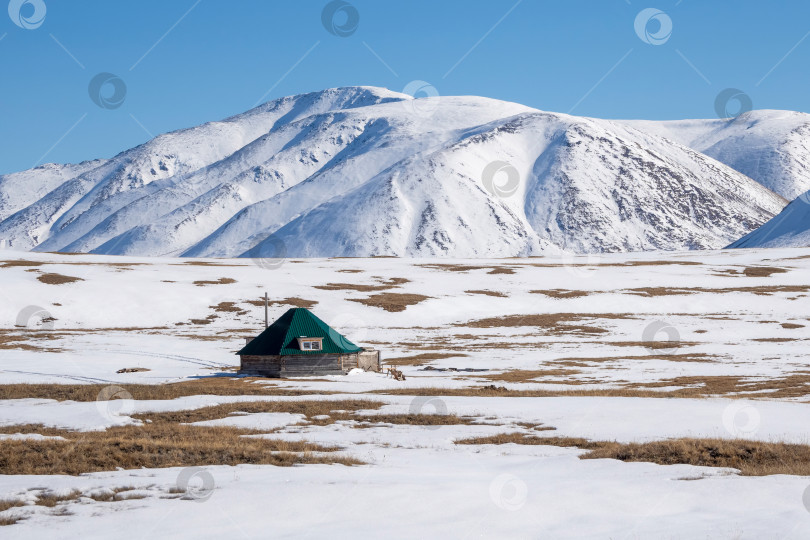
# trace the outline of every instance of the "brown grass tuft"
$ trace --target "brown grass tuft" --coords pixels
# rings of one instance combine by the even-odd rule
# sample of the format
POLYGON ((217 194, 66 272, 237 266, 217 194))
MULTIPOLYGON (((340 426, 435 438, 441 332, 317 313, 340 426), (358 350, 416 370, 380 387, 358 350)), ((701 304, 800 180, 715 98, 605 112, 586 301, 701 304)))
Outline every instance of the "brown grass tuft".
MULTIPOLYGON (((66 494, 58 494, 54 492, 46 492, 38 495, 35 504, 37 505, 51 508, 56 506, 57 504, 69 501, 77 500, 81 496, 81 492, 77 490, 73 490, 66 494)), ((2 461, 2 457, 0 457, 0 462, 2 461)))
POLYGON ((15 524, 20 521, 26 518, 22 516, 0 516, 0 526, 7 526, 15 524))
MULTIPOLYGON (((129 486, 125 487, 118 487, 110 489, 105 489, 89 495, 84 495, 98 502, 110 502, 126 500, 131 497, 121 496, 120 494, 135 490, 135 486, 129 486)), ((133 497, 130 498, 144 498, 144 496, 133 497)))
POLYGON ((18 507, 25 506, 25 502, 24 501, 9 499, 0 499, 0 512, 2 512, 12 508, 18 507))

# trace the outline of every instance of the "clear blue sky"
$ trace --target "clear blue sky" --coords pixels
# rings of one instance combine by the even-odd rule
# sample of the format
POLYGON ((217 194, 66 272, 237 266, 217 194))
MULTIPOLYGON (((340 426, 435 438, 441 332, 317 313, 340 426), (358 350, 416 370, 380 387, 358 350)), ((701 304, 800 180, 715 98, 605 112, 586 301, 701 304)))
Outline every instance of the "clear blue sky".
MULTIPOLYGON (((25 169, 42 162, 72 162, 113 155, 160 133, 222 118, 251 108, 258 101, 336 86, 373 85, 400 91, 412 80, 427 80, 442 95, 480 95, 523 103, 540 109, 609 118, 665 119, 715 117, 715 97, 727 87, 739 88, 750 97, 754 107, 810 111, 810 37, 810 3, 805 0, 766 1, 679 0, 521 0, 407 0, 351 0, 360 24, 344 38, 328 32, 321 19, 326 0, 11 0, 11 11, 22 15, 16 22, 0 9, 0 174, 25 169), (91 101, 87 86, 98 73, 114 73, 126 86, 126 98, 117 108, 105 109, 91 101), (661 10, 672 23, 672 35, 663 35, 660 16, 642 27, 659 45, 643 42, 633 25, 638 14, 649 6, 661 10), (46 5, 44 21, 36 4, 46 5)), ((347 23, 351 7, 338 11, 333 19, 338 30, 347 23)), ((115 88, 109 83, 101 91, 111 94, 115 88)))

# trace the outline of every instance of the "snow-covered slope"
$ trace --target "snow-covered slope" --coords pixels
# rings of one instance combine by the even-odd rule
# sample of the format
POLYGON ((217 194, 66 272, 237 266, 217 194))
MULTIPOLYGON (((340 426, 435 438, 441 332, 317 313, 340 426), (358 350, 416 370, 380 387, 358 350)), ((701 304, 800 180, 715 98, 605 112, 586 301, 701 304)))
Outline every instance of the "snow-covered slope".
MULTIPOLYGON (((267 242, 286 245, 289 256, 331 255, 486 256, 532 255, 550 251, 552 246, 581 253, 659 249, 699 249, 719 245, 732 229, 753 227, 757 220, 782 204, 779 198, 737 173, 690 150, 607 121, 531 112, 478 127, 435 151, 418 155, 395 165, 354 190, 317 207, 282 227, 267 242), (492 161, 501 159, 513 165, 522 179, 513 195, 502 199, 491 195, 480 182, 481 171, 492 161)), ((274 252, 271 246, 246 253, 249 257, 274 252)))
POLYGON ((627 125, 673 140, 707 155, 756 180, 788 200, 792 200, 810 189, 810 115, 794 111, 759 110, 746 113, 734 119, 663 121, 627 121, 627 125))
POLYGON ((226 120, 159 136, 148 143, 91 166, 47 166, 52 172, 40 181, 29 171, 37 186, 32 194, 16 195, 11 175, 0 178, 0 239, 15 249, 142 255, 229 256, 270 254, 282 246, 290 255, 510 256, 570 251, 585 252, 718 248, 753 230, 782 209, 786 201, 744 175, 680 144, 615 122, 545 113, 516 104, 474 97, 413 98, 372 87, 348 87, 280 99, 226 120), (496 161, 502 173, 487 183, 484 173, 496 161))
MULTIPOLYGON (((193 173, 199 174, 208 166, 230 156, 275 127, 318 113, 402 99, 401 95, 383 89, 352 87, 282 98, 225 120, 162 135, 140 146, 124 152, 92 169, 71 175, 64 183, 49 187, 55 188, 32 204, 18 211, 0 223, 0 238, 6 239, 13 248, 24 249, 36 248, 45 251, 70 250, 66 246, 86 233, 120 209, 146 197, 149 204, 141 204, 138 210, 151 209, 126 228, 151 220, 199 195, 205 186, 185 178, 193 173), (177 185, 168 205, 159 205, 155 194, 177 185)), ((63 177, 67 176, 63 171, 75 166, 48 165, 63 177)))
POLYGON ((782 247, 810 247, 810 192, 807 192, 788 205, 781 213, 759 228, 730 245, 729 248, 782 247))

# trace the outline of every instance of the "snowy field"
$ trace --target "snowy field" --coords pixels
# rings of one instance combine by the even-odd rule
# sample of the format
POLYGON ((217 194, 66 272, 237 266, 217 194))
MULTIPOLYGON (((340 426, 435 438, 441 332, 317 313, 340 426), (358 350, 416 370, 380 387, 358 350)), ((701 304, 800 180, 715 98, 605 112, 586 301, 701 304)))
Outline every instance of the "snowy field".
POLYGON ((365 259, 223 260, 162 259, 0 252, 0 384, 102 385, 109 390, 96 401, 54 400, 42 396, 1 400, 0 440, 42 440, 64 430, 96 433, 115 426, 143 426, 136 415, 169 413, 244 402, 364 399, 381 406, 356 412, 363 415, 452 414, 471 421, 454 425, 422 425, 346 420, 332 422, 287 412, 236 412, 195 424, 255 429, 260 437, 341 447, 341 454, 365 462, 354 466, 336 464, 204 466, 95 472, 79 475, 0 475, 0 499, 23 503, 0 514, 21 519, 0 529, 2 538, 302 537, 694 538, 810 538, 810 477, 789 475, 743 476, 735 469, 578 458, 586 451, 574 447, 516 444, 455 444, 462 439, 512 433, 633 443, 689 437, 809 444, 810 248, 608 255, 583 257, 474 260, 365 259), (131 400, 127 385, 217 381, 236 376, 238 348, 263 328, 263 292, 269 293, 271 322, 291 306, 307 307, 355 343, 381 349, 384 364, 399 366, 407 380, 398 382, 377 372, 286 380, 244 380, 236 383, 300 391, 301 395, 192 395, 168 399, 131 400), (80 494, 47 507, 36 502, 45 494, 80 494), (42 424, 41 433, 14 430, 14 426, 42 424), (105 502, 99 494, 119 491, 121 496, 105 502))

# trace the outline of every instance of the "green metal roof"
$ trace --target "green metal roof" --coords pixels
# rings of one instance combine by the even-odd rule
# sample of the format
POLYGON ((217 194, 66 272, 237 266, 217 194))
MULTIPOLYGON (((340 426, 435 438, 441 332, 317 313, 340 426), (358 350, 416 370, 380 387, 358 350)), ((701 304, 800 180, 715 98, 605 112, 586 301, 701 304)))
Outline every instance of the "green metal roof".
POLYGON ((358 347, 326 324, 307 309, 303 308, 291 308, 236 354, 241 355, 301 355, 324 354, 344 354, 360 352, 362 348, 358 347), (297 337, 312 337, 323 338, 321 351, 305 351, 300 349, 297 341, 297 337))

